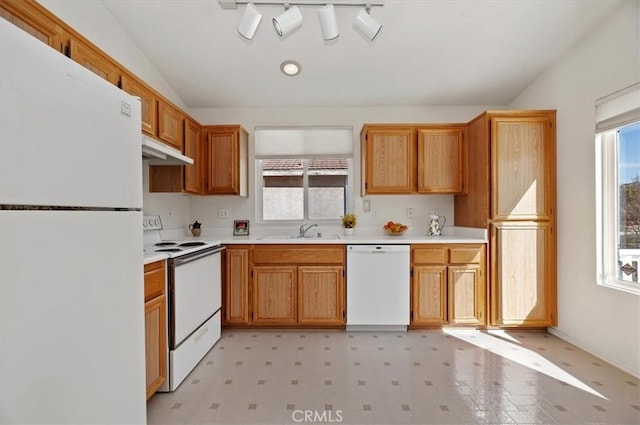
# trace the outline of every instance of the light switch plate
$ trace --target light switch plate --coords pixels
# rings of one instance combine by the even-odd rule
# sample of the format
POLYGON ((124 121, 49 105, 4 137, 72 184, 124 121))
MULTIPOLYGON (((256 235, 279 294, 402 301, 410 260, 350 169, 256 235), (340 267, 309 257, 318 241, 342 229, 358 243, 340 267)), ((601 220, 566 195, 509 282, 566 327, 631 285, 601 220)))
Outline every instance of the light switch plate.
POLYGON ((365 199, 364 201, 363 199, 363 212, 370 212, 371 208, 371 203, 369 199, 365 199))
POLYGON ((218 218, 224 219, 228 219, 229 217, 229 209, 225 208, 222 208, 218 209, 218 218))

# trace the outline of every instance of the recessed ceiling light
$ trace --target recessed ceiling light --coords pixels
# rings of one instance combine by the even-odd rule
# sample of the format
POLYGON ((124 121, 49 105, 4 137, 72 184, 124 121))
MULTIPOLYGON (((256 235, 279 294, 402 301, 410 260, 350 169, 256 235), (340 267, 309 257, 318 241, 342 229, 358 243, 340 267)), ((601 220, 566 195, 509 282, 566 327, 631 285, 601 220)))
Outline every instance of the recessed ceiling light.
POLYGON ((301 71, 301 66, 298 62, 291 60, 286 60, 281 63, 280 68, 283 73, 288 76, 294 76, 298 75, 301 71))

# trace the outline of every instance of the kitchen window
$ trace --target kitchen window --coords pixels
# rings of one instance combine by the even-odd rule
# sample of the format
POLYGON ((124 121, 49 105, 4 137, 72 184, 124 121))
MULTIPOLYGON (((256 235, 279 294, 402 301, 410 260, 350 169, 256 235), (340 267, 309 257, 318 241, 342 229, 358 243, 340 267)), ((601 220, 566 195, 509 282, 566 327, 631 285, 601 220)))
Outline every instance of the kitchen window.
POLYGON ((309 220, 338 221, 349 209, 352 168, 353 132, 352 128, 297 127, 295 128, 257 128, 255 133, 256 155, 256 199, 257 214, 261 222, 268 223, 309 220))
POLYGON ((604 98, 596 104, 597 127, 596 144, 596 171, 597 187, 596 196, 597 214, 598 284, 634 293, 640 294, 639 266, 640 258, 640 83, 627 89, 604 98))
POLYGON ((349 158, 321 158, 287 159, 259 159, 258 169, 262 172, 262 220, 267 221, 290 220, 337 220, 346 213, 346 205, 348 188, 349 158))

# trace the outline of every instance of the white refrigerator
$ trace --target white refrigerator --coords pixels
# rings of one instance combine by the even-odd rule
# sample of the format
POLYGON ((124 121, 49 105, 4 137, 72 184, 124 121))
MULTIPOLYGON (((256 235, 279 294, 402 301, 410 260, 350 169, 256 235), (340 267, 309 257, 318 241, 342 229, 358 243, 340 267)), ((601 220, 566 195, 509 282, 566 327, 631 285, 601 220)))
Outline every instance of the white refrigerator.
POLYGON ((140 133, 140 102, 6 21, 0 20, 0 423, 23 423, 142 424, 146 422, 142 218, 142 183, 140 133))

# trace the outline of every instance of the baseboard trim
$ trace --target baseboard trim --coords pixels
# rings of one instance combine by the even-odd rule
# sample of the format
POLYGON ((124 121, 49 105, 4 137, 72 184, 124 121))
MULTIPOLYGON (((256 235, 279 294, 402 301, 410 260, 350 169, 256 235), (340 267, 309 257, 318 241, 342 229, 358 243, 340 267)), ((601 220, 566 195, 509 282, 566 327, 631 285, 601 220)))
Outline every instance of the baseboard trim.
POLYGON ((628 365, 618 359, 613 359, 608 355, 581 341, 576 339, 556 328, 550 328, 547 329, 549 333, 559 338, 580 348, 585 351, 626 372, 639 379, 640 379, 640 370, 638 365, 628 365))

